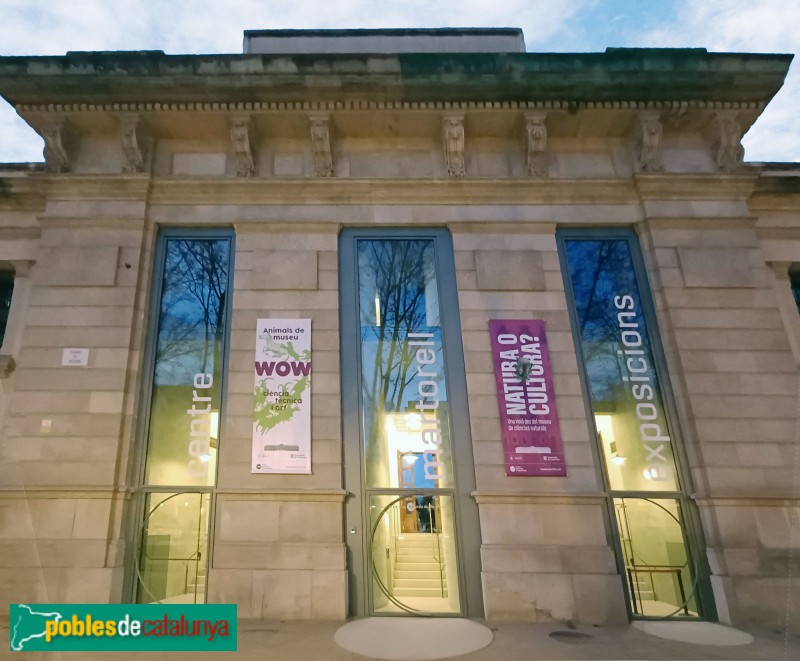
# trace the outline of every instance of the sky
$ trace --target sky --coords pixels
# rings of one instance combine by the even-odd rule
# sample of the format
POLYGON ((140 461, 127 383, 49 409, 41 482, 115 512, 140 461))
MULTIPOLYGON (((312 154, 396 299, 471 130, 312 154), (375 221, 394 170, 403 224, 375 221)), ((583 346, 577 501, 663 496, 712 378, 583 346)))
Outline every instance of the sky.
MULTIPOLYGON (((528 52, 602 52, 608 47, 704 47, 711 51, 800 53, 800 0, 388 0, 382 3, 371 0, 129 0, 0 0, 0 55, 62 55, 71 50, 162 50, 169 54, 196 53, 241 53, 244 29, 315 28, 442 27, 522 27, 528 52)), ((743 140, 746 161, 800 161, 800 75, 796 61, 791 68, 784 86, 743 140)), ((42 162, 42 140, 16 114, 6 102, 0 99, 0 162, 42 162)))

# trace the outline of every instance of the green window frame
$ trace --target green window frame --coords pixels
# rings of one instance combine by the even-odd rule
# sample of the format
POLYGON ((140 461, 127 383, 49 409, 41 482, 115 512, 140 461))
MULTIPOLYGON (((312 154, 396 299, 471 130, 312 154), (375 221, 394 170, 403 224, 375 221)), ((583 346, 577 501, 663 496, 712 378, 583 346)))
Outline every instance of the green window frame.
POLYGON ((584 229, 558 229, 557 241, 581 382, 600 481, 607 496, 607 522, 620 576, 624 578, 626 603, 630 617, 638 619, 670 617, 716 618, 697 505, 686 495, 693 489, 648 280, 637 235, 630 229, 584 229), (661 546, 654 552, 658 559, 644 558, 635 548, 633 534, 643 540, 657 528, 661 528, 661 546), (641 579, 649 581, 653 598, 642 599, 641 579), (651 442, 657 426, 666 443, 651 442), (665 602, 656 596, 659 591, 671 593, 665 602), (640 388, 634 393, 634 381, 640 388))
POLYGON ((234 231, 227 229, 163 229, 159 232, 155 244, 150 310, 147 327, 139 423, 136 435, 136 458, 129 478, 134 485, 127 550, 125 595, 133 602, 204 603, 212 540, 219 450, 223 442, 232 300, 235 245, 234 231))

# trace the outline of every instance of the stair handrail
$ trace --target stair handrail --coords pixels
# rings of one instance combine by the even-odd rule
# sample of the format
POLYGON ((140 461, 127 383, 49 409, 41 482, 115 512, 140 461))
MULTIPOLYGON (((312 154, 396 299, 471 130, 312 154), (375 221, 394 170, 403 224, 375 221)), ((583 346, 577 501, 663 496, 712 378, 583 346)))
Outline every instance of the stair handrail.
POLYGON ((437 562, 439 566, 440 580, 440 587, 441 597, 444 598, 444 565, 442 555, 440 538, 440 534, 437 529, 435 534, 436 538, 437 547, 438 553, 438 557, 436 557, 437 562))

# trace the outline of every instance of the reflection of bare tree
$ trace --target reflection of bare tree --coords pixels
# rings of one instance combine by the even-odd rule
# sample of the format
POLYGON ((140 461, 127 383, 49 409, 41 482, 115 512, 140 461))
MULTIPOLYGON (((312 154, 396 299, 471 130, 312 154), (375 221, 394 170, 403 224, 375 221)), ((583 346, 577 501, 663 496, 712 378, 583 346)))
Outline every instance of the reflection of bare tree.
POLYGON ((624 364, 617 351, 622 345, 621 330, 617 316, 618 310, 613 304, 614 296, 636 293, 636 287, 631 267, 629 250, 627 241, 570 241, 567 248, 582 348, 594 401, 615 401, 623 382, 624 364), (621 289, 617 285, 629 277, 631 281, 621 289))
POLYGON ((213 357, 214 347, 224 327, 225 289, 227 281, 228 241, 218 240, 171 240, 167 244, 156 361, 157 371, 169 371, 190 358, 197 363, 191 369, 209 371, 209 359, 213 357))
MULTIPOLYGON (((412 368, 417 347, 408 345, 408 333, 434 332, 433 326, 438 326, 438 319, 429 319, 426 296, 435 291, 432 242, 419 240, 362 241, 359 245, 360 298, 363 362, 363 391, 368 454, 367 465, 378 465, 385 449, 380 441, 382 430, 383 416, 377 414, 383 412, 403 412, 407 406, 406 389, 416 376, 416 370, 412 368)), ((441 343, 437 343, 437 354, 441 349, 441 343)))

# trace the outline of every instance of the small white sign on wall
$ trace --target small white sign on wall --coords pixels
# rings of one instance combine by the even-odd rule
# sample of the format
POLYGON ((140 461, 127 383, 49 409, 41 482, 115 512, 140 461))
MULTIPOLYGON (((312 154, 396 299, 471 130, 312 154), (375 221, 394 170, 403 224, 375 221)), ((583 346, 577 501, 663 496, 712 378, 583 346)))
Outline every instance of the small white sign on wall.
POLYGON ((89 348, 64 348, 62 355, 62 366, 75 366, 86 367, 88 364, 89 352, 89 348))

